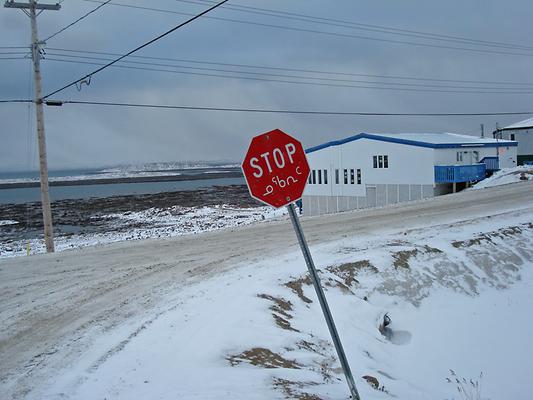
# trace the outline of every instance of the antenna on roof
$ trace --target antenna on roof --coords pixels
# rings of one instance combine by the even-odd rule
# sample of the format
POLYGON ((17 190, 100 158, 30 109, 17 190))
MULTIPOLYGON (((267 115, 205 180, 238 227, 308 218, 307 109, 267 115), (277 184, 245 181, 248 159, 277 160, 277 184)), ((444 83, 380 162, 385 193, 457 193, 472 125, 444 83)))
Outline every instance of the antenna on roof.
POLYGON ((496 126, 495 137, 496 139, 501 138, 501 136, 500 127, 498 122, 496 122, 496 126))
POLYGON ((481 132, 481 138, 482 138, 486 137, 484 135, 484 124, 480 124, 481 132))

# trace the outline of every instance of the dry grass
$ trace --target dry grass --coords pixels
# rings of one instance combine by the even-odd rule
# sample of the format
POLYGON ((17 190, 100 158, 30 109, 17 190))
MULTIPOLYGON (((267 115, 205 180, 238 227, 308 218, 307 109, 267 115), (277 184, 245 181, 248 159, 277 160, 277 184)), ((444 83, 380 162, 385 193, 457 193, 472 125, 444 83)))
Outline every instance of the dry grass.
POLYGON ((451 243, 455 248, 459 248, 470 247, 476 245, 480 245, 484 243, 494 243, 493 239, 503 239, 510 238, 514 237, 523 233, 525 229, 529 229, 533 228, 533 223, 527 223, 519 226, 509 227, 487 233, 481 234, 476 237, 475 238, 463 241, 455 241, 451 243))
POLYGON ((348 287, 351 287, 354 283, 357 284, 360 282, 355 278, 362 270, 367 270, 373 273, 377 273, 378 269, 368 260, 363 260, 355 262, 342 264, 341 265, 328 267, 327 270, 334 274, 343 280, 344 284, 348 287))
POLYGON ((415 256, 419 253, 419 249, 415 249, 411 250, 405 250, 397 252, 392 254, 393 260, 394 258, 393 264, 395 268, 403 268, 408 269, 410 268, 409 261, 410 258, 415 256))
POLYGON ((312 303, 312 300, 305 296, 303 289, 303 285, 311 285, 312 283, 311 277, 307 273, 305 277, 304 277, 287 282, 283 285, 291 289, 300 299, 306 303, 312 303))
POLYGON ((319 396, 305 392, 300 390, 307 386, 315 386, 318 384, 314 382, 296 382, 279 378, 275 378, 273 384, 274 387, 282 391, 286 399, 307 400, 322 400, 319 396))
POLYGON ((286 319, 274 313, 272 315, 278 327, 283 328, 281 329, 297 332, 301 332, 297 329, 293 328, 289 321, 286 319))
POLYGON ((265 294, 257 294, 258 297, 272 302, 273 304, 268 308, 273 311, 272 315, 276 323, 280 328, 291 331, 300 332, 300 331, 292 327, 289 320, 293 318, 290 312, 292 309, 292 303, 289 301, 279 297, 275 297, 271 295, 265 294))
POLYGON ((286 359, 279 354, 275 353, 268 349, 258 347, 242 352, 241 354, 228 356, 227 359, 233 367, 241 363, 245 362, 255 366, 271 369, 278 368, 299 369, 302 367, 295 361, 286 359))
POLYGON ((291 302, 282 298, 266 294, 258 294, 257 297, 273 302, 273 304, 268 308, 272 311, 278 313, 282 315, 286 318, 290 319, 293 317, 289 313, 292 309, 293 306, 291 302))

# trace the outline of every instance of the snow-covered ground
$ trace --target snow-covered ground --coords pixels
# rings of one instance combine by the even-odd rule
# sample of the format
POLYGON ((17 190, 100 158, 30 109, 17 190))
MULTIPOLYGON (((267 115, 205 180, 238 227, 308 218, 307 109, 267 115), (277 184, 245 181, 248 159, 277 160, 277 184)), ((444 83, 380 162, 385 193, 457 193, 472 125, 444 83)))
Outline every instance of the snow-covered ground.
MULTIPOLYGON (((136 240, 173 237, 241 226, 269 219, 278 218, 286 214, 286 209, 277 210, 269 207, 238 208, 227 205, 221 205, 212 207, 184 207, 176 206, 166 209, 152 208, 137 212, 130 212, 109 214, 98 218, 106 220, 107 231, 98 233, 85 233, 56 235, 55 242, 56 251, 61 252, 66 250, 91 246, 98 246, 116 242, 136 240)), ((29 240, 20 240, 8 242, 0 241, 0 258, 23 256, 27 255, 28 249, 31 254, 45 253, 46 249, 42 239, 33 239, 29 240)), ((0 221, 0 225, 16 225, 18 221, 0 221)))
POLYGON ((0 226, 3 226, 16 225, 20 222, 17 221, 9 220, 0 220, 0 226))
MULTIPOLYGON (((1 349, 0 388, 6 398, 43 399, 348 399, 348 391, 302 257, 288 222, 266 221, 258 225, 173 240, 127 243, 114 247, 67 252, 62 254, 4 260, 0 265, 0 317, 6 323, 0 330, 1 349)), ((533 336, 533 202, 530 181, 520 184, 441 197, 419 203, 305 219, 303 225, 362 399, 494 399, 530 400, 532 391, 533 349, 530 343, 533 336), (378 331, 385 312, 393 319, 388 337, 378 331), (371 387, 362 376, 377 378, 380 391, 371 387), (457 386, 473 393, 471 397, 458 391, 457 386)))
MULTIPOLYGON (((533 214, 528 211, 400 232, 384 236, 351 237, 312 249, 334 314, 363 399, 462 399, 450 369, 459 376, 467 390, 477 391, 470 382, 480 381, 479 391, 483 399, 528 399, 533 388, 530 375, 533 370, 533 323, 530 318, 533 305, 533 214), (377 330, 385 312, 392 318, 392 336, 389 340, 377 330), (366 374, 375 377, 383 391, 375 390, 361 378, 366 374)), ((111 399, 270 399, 274 398, 347 399, 347 390, 317 300, 306 274, 301 253, 294 252, 242 265, 235 270, 191 286, 172 299, 147 321, 138 320, 99 338, 92 349, 34 398, 111 399)))
POLYGON ((533 180, 533 166, 518 166, 518 167, 502 169, 503 170, 498 171, 493 175, 474 185, 471 189, 480 189, 519 182, 525 180, 533 180))

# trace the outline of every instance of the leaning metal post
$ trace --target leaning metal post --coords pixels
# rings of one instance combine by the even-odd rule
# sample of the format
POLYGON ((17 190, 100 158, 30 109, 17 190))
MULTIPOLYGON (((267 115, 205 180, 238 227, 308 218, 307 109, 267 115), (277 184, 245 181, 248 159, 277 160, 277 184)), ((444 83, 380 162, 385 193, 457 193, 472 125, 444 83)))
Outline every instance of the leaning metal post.
POLYGON ((287 207, 294 228, 303 254, 317 295, 331 335, 340 362, 348 384, 351 395, 353 400, 361 400, 358 392, 346 357, 331 314, 330 310, 320 283, 320 280, 317 272, 309 249, 298 217, 292 202, 287 207))

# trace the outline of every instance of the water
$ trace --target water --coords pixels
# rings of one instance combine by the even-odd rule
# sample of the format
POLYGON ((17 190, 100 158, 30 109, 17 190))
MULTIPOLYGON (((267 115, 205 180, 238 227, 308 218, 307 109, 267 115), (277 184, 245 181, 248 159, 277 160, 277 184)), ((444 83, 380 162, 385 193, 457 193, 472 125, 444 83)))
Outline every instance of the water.
MULTIPOLYGON (((244 178, 219 178, 215 179, 195 180, 168 182, 126 183, 90 185, 70 186, 54 186, 50 187, 50 196, 52 201, 56 200, 73 199, 84 199, 93 197, 100 198, 123 195, 150 194, 165 192, 184 191, 194 190, 214 186, 237 185, 245 184, 244 178)), ((17 204, 40 201, 40 189, 36 187, 34 188, 0 189, 0 204, 16 203, 17 204)))

